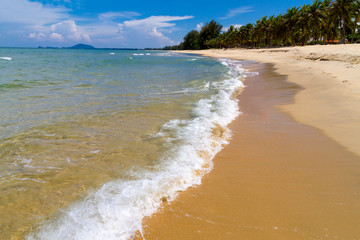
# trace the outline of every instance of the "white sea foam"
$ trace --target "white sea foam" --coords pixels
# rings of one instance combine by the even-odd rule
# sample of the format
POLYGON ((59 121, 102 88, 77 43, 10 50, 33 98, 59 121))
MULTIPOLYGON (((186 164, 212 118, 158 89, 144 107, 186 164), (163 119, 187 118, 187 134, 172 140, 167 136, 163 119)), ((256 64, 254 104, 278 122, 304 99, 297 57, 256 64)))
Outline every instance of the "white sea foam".
POLYGON ((114 52, 112 52, 108 54, 112 55, 116 55, 115 54, 114 52))
POLYGON ((122 180, 114 181, 105 184, 98 190, 92 193, 82 201, 75 204, 62 212, 60 216, 42 224, 36 231, 26 238, 30 240, 37 239, 49 239, 53 240, 68 239, 84 240, 89 239, 95 240, 99 239, 118 240, 131 238, 135 232, 142 229, 141 222, 144 217, 152 215, 160 206, 165 197, 169 202, 176 197, 178 191, 183 191, 192 186, 201 183, 201 177, 212 169, 212 159, 229 140, 231 133, 226 126, 238 116, 239 112, 237 100, 232 98, 233 93, 244 84, 239 80, 242 69, 230 61, 222 59, 222 64, 233 67, 229 70, 229 78, 215 85, 218 89, 218 93, 210 98, 199 100, 194 109, 194 119, 188 120, 174 119, 165 124, 158 133, 158 136, 166 137, 171 150, 163 156, 163 162, 158 171, 142 173, 138 180, 132 180, 126 181, 122 180), (216 135, 214 129, 223 129, 223 135, 216 135))
MULTIPOLYGON (((154 93, 154 95, 166 95, 183 94, 189 94, 203 92, 208 91, 211 85, 213 85, 209 83, 210 82, 204 82, 204 84, 196 87, 188 88, 184 88, 180 90, 167 92, 162 92, 154 93)), ((216 85, 216 84, 214 85, 215 87, 216 85)))
POLYGON ((181 94, 185 94, 196 93, 202 91, 203 91, 203 89, 195 88, 184 88, 184 89, 176 91, 167 92, 161 93, 157 93, 159 96, 159 94, 162 95, 168 95, 181 94))
POLYGON ((205 82, 204 87, 204 89, 208 89, 210 87, 210 83, 209 82, 205 82))
POLYGON ((45 183, 45 181, 37 180, 39 179, 27 178, 13 178, 14 180, 25 181, 33 181, 41 183, 45 183))
POLYGON ((135 53, 131 55, 138 56, 143 56, 145 54, 141 53, 139 54, 135 53))
POLYGON ((0 57, 0 59, 10 61, 13 59, 10 57, 0 57))
POLYGON ((174 56, 184 56, 184 54, 182 54, 175 52, 159 52, 161 53, 152 54, 155 56, 163 57, 174 56))
POLYGON ((246 72, 244 75, 244 77, 250 77, 259 75, 259 73, 257 72, 246 72))
POLYGON ((31 158, 27 159, 28 158, 24 158, 20 160, 22 161, 21 162, 25 168, 26 167, 32 168, 31 163, 32 163, 32 159, 31 158))

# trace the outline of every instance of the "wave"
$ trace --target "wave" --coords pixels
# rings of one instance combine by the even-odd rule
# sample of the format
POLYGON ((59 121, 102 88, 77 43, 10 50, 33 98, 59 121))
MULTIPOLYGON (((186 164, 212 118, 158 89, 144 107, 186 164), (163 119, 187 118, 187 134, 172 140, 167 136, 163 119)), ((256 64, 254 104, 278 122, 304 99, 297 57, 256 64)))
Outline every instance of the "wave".
POLYGON ((10 57, 0 57, 0 59, 10 61, 12 61, 12 58, 10 57))
POLYGON ((214 85, 214 88, 216 88, 216 83, 214 84, 209 83, 211 82, 205 82, 201 83, 202 84, 197 86, 186 88, 184 88, 180 90, 167 92, 159 92, 154 94, 159 95, 166 95, 183 94, 188 94, 204 92, 208 91, 210 88, 210 86, 214 85))
POLYGON ((25 88, 29 88, 31 87, 21 83, 20 84, 14 83, 7 83, 5 84, 0 84, 0 90, 5 89, 14 89, 25 88))
POLYGON ((175 119, 168 122, 157 132, 152 136, 166 138, 171 150, 165 153, 162 158, 163 162, 158 171, 146 172, 138 175, 139 180, 119 180, 106 183, 98 190, 92 193, 83 200, 62 211, 60 216, 42 224, 38 229, 27 237, 28 240, 41 239, 94 239, 118 239, 129 239, 138 231, 142 231, 142 220, 145 216, 149 216, 156 212, 163 202, 173 200, 179 191, 183 191, 190 187, 201 183, 201 177, 213 168, 212 158, 222 149, 223 145, 228 143, 232 133, 226 126, 240 114, 237 100, 233 98, 234 93, 243 86, 240 79, 243 69, 229 60, 220 60, 224 65, 229 66, 229 76, 223 81, 216 84, 218 92, 210 98, 200 100, 194 108, 193 113, 194 117, 189 120, 175 119))
POLYGON ((174 52, 161 52, 153 54, 155 56, 165 57, 174 56, 183 56, 186 54, 174 52))

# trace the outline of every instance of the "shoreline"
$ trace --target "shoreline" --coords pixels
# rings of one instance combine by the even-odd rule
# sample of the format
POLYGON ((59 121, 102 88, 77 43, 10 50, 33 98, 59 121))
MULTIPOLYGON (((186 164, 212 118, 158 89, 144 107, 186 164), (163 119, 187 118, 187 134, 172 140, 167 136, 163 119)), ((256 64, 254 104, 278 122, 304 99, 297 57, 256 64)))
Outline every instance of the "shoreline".
MULTIPOLYGON (((144 220, 144 239, 228 239, 232 239, 242 237, 246 239, 304 239, 316 237, 330 237, 347 239, 358 236, 360 232, 356 228, 360 210, 356 199, 359 194, 356 184, 360 180, 358 175, 360 158, 329 138, 323 135, 324 129, 319 130, 307 125, 312 125, 297 120, 304 110, 299 106, 304 105, 296 96, 307 89, 300 91, 301 86, 290 83, 306 72, 291 72, 295 69, 281 69, 281 63, 274 63, 274 68, 262 63, 257 65, 266 68, 254 82, 252 78, 246 79, 246 88, 239 97, 240 111, 244 112, 229 126, 233 131, 233 140, 214 159, 215 166, 211 173, 205 176, 202 184, 179 194, 178 198, 163 207, 159 212, 144 220), (287 81, 285 77, 274 72, 291 71, 287 81), (269 83, 260 79, 265 75, 265 79, 276 79, 269 83), (279 82, 279 78, 284 78, 279 82)), ((308 70, 305 74, 314 74, 308 70)), ((216 57, 226 57, 223 54, 216 57)), ((230 58, 239 60, 245 58, 230 58)))
POLYGON ((305 88, 295 95, 295 103, 280 107, 289 114, 297 121, 318 128, 328 136, 347 148, 349 150, 360 156, 360 81, 358 81, 360 74, 360 44, 350 44, 348 45, 335 45, 292 47, 261 49, 235 49, 221 50, 222 49, 177 51, 181 53, 189 53, 218 58, 228 58, 236 60, 250 60, 262 63, 273 63, 277 73, 287 75, 289 81, 297 84, 305 88))

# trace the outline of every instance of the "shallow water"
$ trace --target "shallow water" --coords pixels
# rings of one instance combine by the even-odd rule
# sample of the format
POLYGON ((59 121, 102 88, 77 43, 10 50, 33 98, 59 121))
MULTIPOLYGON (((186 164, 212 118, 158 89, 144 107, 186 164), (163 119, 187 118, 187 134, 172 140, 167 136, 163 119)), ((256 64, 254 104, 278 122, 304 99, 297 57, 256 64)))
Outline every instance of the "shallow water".
POLYGON ((44 49, 0 49, 0 208, 1 240, 13 237, 38 239, 125 239, 141 228, 141 219, 155 211, 165 199, 171 200, 179 190, 184 190, 191 185, 200 183, 202 175, 212 168, 211 159, 229 139, 230 132, 226 127, 239 113, 236 100, 231 97, 243 85, 238 79, 243 72, 240 61, 216 60, 197 56, 151 51, 119 51, 44 49))

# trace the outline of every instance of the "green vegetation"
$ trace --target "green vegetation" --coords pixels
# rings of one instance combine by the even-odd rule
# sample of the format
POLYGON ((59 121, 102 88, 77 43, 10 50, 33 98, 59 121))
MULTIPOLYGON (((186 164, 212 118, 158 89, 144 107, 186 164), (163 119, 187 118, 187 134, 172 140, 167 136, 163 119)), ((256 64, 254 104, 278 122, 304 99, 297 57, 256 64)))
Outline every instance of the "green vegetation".
POLYGON ((85 44, 79 44, 75 45, 69 48, 72 49, 95 49, 93 46, 85 44))
POLYGON ((209 41, 216 38, 220 35, 222 27, 223 26, 213 20, 208 23, 207 23, 201 28, 200 33, 201 44, 201 48, 205 48, 206 46, 207 41, 209 41))
POLYGON ((190 31, 184 38, 184 40, 180 45, 174 46, 167 46, 163 49, 165 50, 196 50, 203 49, 209 47, 205 44, 213 39, 217 39, 221 32, 222 26, 214 20, 212 20, 204 25, 199 32, 195 30, 190 31))
POLYGON ((200 37, 200 33, 198 31, 194 30, 192 31, 191 31, 184 37, 184 41, 182 47, 184 49, 192 49, 197 50, 201 49, 201 42, 202 42, 200 37))
POLYGON ((167 47, 163 49, 174 50, 201 49, 212 48, 223 48, 244 47, 251 48, 274 47, 316 44, 343 43, 360 41, 360 4, 359 0, 314 0, 310 5, 306 4, 300 7, 294 7, 287 10, 286 13, 275 16, 265 16, 258 20, 253 24, 250 23, 239 28, 230 25, 227 31, 221 32, 222 26, 213 20, 203 26, 200 32, 194 30, 188 33, 184 38, 184 42, 177 46, 167 47))

